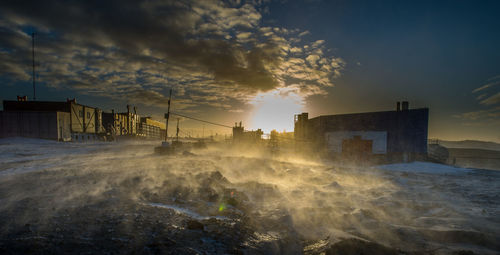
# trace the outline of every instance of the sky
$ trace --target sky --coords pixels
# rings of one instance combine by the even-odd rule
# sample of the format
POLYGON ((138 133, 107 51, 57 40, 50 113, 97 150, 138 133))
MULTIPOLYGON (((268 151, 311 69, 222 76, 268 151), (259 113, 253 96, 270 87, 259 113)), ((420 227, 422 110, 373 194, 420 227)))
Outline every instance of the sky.
MULTIPOLYGON (((136 105, 140 114, 162 120, 167 107, 168 91, 173 88, 172 111, 227 125, 242 121, 246 129, 262 128, 267 133, 272 129, 293 131, 293 114, 308 112, 310 117, 331 114, 394 110, 397 101, 409 101, 411 108, 429 107, 429 137, 450 140, 471 139, 500 142, 500 17, 500 2, 496 1, 216 1, 207 0, 177 1, 64 1, 49 0, 45 1, 1 1, 0 9, 0 100, 14 100, 18 94, 33 97, 31 67, 31 33, 36 32, 37 100, 59 101, 74 97, 80 103, 106 110, 125 111, 127 104, 136 105)), ((229 134, 232 129, 181 119, 181 130, 191 133, 229 134)))

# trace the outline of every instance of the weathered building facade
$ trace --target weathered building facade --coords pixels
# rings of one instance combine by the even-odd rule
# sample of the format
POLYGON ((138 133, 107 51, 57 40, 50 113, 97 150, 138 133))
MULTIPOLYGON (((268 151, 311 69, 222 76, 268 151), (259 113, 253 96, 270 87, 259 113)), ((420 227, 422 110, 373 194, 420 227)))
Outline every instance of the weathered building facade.
POLYGON ((20 137, 37 138, 63 141, 67 141, 71 140, 70 123, 70 114, 66 112, 44 112, 22 111, 0 111, 0 137, 20 137))
POLYGON ((24 101, 26 100, 10 101, 3 101, 2 124, 0 136, 4 137, 17 136, 49 139, 62 140, 66 141, 71 140, 81 141, 88 140, 97 140, 104 133, 104 129, 102 125, 102 110, 93 107, 77 104, 75 100, 68 100, 65 102, 41 101, 24 101), (45 122, 50 123, 58 123, 48 125, 40 124, 45 122), (36 130, 40 130, 40 134, 36 135, 36 130), (14 129, 18 129, 17 133, 13 132, 14 129), (18 127, 25 127, 19 130, 18 127), (47 136, 48 132, 52 135, 47 136))
POLYGON ((105 127, 107 134, 112 136, 117 139, 124 138, 136 138, 159 139, 164 139, 166 124, 155 120, 150 117, 141 117, 137 113, 136 107, 127 106, 127 112, 117 113, 113 111, 110 113, 103 113, 103 126, 105 127))
POLYGON ((348 114, 320 116, 309 119, 307 112, 295 116, 295 138, 297 144, 307 146, 315 151, 336 159, 388 161, 409 161, 426 157, 427 151, 428 118, 429 112, 428 108, 416 109, 409 109, 407 102, 403 102, 403 106, 398 102, 396 111, 375 112, 348 114))
POLYGON ((131 112, 131 107, 127 104, 127 112, 117 113, 114 112, 110 113, 103 113, 103 124, 108 132, 116 136, 136 136, 138 133, 138 129, 140 117, 136 112, 136 108, 134 106, 134 112, 131 112))
POLYGON ((165 134, 166 124, 163 122, 158 121, 154 120, 150 117, 142 117, 140 118, 139 129, 139 135, 151 139, 162 139, 162 141, 165 137, 165 134))

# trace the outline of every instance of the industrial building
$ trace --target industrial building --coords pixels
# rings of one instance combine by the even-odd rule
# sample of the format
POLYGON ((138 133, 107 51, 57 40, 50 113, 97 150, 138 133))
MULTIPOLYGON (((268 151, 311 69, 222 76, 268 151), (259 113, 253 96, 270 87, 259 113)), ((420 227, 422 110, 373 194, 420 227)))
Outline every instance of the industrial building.
POLYGON ((113 111, 110 113, 103 113, 103 124, 108 134, 115 138, 136 138, 159 139, 164 139, 166 126, 165 123, 153 120, 151 117, 141 117, 137 113, 137 109, 134 105, 132 112, 130 105, 127 105, 127 112, 117 113, 113 111))
POLYGON ((238 126, 238 123, 235 123, 235 126, 232 128, 233 132, 233 143, 247 143, 254 144, 260 142, 262 139, 263 132, 260 128, 254 131, 246 131, 242 125, 241 121, 238 126))
POLYGON ((147 138, 164 140, 163 139, 165 138, 165 134, 166 124, 163 122, 158 121, 154 120, 150 117, 142 117, 140 118, 139 129, 139 135, 147 138))
POLYGON ((409 103, 405 101, 401 103, 397 102, 396 110, 390 111, 347 114, 319 116, 309 119, 307 113, 296 115, 294 120, 295 124, 294 134, 296 142, 298 148, 308 148, 312 151, 334 159, 341 160, 384 162, 412 161, 416 159, 425 159, 427 155, 428 120, 429 108, 409 109, 409 103))
POLYGON ((16 136, 23 137, 50 139, 62 141, 74 141, 97 140, 105 131, 102 125, 102 110, 93 107, 77 104, 75 99, 64 102, 42 101, 28 101, 19 97, 17 101, 3 101, 3 110, 0 114, 0 137, 12 137, 16 136))
POLYGON ((127 104, 127 112, 115 113, 114 110, 110 113, 103 113, 103 124, 108 132, 115 136, 136 136, 138 132, 138 125, 140 118, 136 111, 136 107, 133 107, 133 113, 131 110, 131 106, 127 104))
POLYGON ((135 138, 164 139, 165 133, 165 123, 153 120, 149 117, 140 117, 136 111, 136 106, 131 112, 131 107, 127 104, 127 112, 117 113, 105 113, 101 109, 76 103, 76 99, 68 100, 65 102, 43 101, 29 101, 24 97, 18 97, 18 101, 3 101, 3 111, 0 111, 0 137, 25 137, 47 139, 62 141, 90 141, 121 137, 135 138))

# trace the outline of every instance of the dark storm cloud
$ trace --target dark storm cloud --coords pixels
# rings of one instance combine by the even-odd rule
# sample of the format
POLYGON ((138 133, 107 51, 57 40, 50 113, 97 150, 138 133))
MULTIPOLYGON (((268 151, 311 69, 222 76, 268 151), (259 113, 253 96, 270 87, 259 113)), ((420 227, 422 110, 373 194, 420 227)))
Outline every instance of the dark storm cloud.
MULTIPOLYGON (((233 52, 245 50, 222 40, 212 39, 200 39, 186 40, 186 36, 194 29, 195 23, 203 21, 191 13, 189 4, 174 1, 161 4, 142 3, 138 1, 70 1, 63 4, 59 1, 34 1, 30 3, 17 1, 4 4, 2 8, 6 16, 32 24, 40 25, 58 33, 62 33, 67 40, 72 40, 88 47, 99 47, 110 43, 128 52, 130 59, 140 55, 142 50, 151 48, 156 56, 163 56, 174 63, 186 66, 194 65, 213 73, 216 79, 234 81, 241 85, 267 90, 274 88, 276 83, 271 74, 264 66, 277 63, 277 50, 269 49, 277 46, 269 44, 264 47, 268 50, 253 47, 246 55, 250 64, 245 68, 239 67, 233 52)), ((10 42, 10 36, 6 36, 7 40, 3 45, 10 48, 16 45, 10 42)))
MULTIPOLYGON (((333 86, 331 80, 343 67, 343 62, 338 59, 323 56, 320 43, 315 42, 309 46, 290 44, 300 42, 298 30, 292 32, 283 28, 259 27, 262 18, 255 4, 233 2, 226 4, 216 1, 65 1, 50 0, 46 1, 5 1, 0 4, 0 66, 3 70, 1 76, 15 80, 30 80, 31 43, 29 34, 33 29, 37 31, 37 52, 39 80, 48 86, 75 89, 83 93, 101 94, 110 97, 122 96, 137 101, 137 97, 150 90, 159 105, 163 105, 164 97, 158 92, 160 87, 175 86, 180 90, 214 90, 227 97, 245 100, 241 93, 252 94, 292 85, 303 91, 321 91, 321 86, 333 86), (297 84, 286 84, 292 80, 297 84), (299 61, 307 58, 309 62, 299 61), (305 87, 317 88, 312 90, 305 87)), ((152 100, 140 99, 145 104, 151 104, 152 100)), ((220 101, 213 100, 213 105, 220 105, 220 101)))

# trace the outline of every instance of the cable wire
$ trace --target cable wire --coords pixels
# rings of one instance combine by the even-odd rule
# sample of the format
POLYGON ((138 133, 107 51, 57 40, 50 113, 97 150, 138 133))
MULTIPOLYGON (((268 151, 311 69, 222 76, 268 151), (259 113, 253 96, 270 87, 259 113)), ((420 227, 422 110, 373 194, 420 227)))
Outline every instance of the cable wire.
POLYGON ((232 129, 233 127, 226 125, 213 122, 199 119, 197 118, 192 117, 181 114, 176 113, 172 112, 170 112, 170 114, 183 117, 186 118, 198 121, 203 122, 210 124, 224 127, 229 128, 231 128, 232 129))

